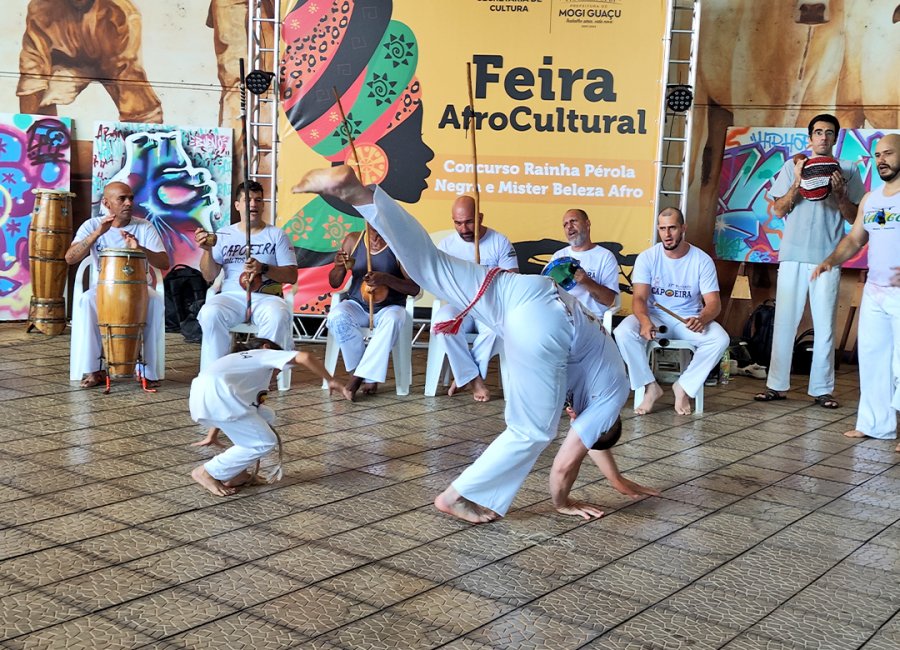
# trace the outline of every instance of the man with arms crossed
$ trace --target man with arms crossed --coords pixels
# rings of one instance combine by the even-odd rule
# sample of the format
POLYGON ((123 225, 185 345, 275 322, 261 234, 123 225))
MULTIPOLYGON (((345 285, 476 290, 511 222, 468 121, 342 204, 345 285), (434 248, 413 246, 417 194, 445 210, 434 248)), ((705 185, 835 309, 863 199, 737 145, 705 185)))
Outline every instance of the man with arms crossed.
POLYGON ((660 242, 637 257, 632 273, 633 295, 633 314, 625 318, 615 331, 615 338, 628 369, 632 389, 645 388, 644 399, 634 411, 639 415, 649 413, 663 392, 648 364, 647 345, 654 339, 658 325, 666 325, 669 338, 691 341, 696 347, 693 359, 673 387, 675 397, 674 410, 681 415, 691 414, 690 400, 696 396, 709 373, 718 364, 730 338, 723 328, 714 321, 721 308, 716 271, 710 256, 687 242, 684 216, 678 208, 664 208, 657 217, 657 230, 660 242), (656 306, 661 305, 681 317, 677 319, 656 306))
MULTIPOLYGON (((454 379, 447 394, 451 396, 464 389, 471 388, 475 401, 484 402, 489 401, 491 394, 484 381, 491 356, 497 342, 497 336, 487 325, 467 315, 456 334, 438 334, 445 348, 454 379), (477 330, 478 334, 470 351, 465 335, 477 330)), ((452 218, 457 234, 446 237, 436 246, 439 250, 465 261, 475 262, 475 200, 470 196, 460 196, 454 203, 451 210, 452 218)), ((477 220, 479 231, 479 249, 480 265, 487 267, 497 267, 518 273, 518 264, 515 251, 508 238, 496 231, 482 225, 483 214, 479 214, 477 220)), ((436 317, 439 322, 451 319, 463 308, 449 303, 441 307, 436 317)))
POLYGON ((895 265, 900 251, 900 134, 890 134, 882 137, 876 145, 875 162, 878 173, 885 184, 863 196, 852 231, 841 240, 836 248, 812 273, 811 281, 834 271, 868 243, 868 274, 861 303, 858 336, 860 391, 856 428, 843 434, 848 437, 870 437, 880 439, 895 439, 897 434, 896 412, 900 409, 896 359, 900 358, 900 283, 895 265))

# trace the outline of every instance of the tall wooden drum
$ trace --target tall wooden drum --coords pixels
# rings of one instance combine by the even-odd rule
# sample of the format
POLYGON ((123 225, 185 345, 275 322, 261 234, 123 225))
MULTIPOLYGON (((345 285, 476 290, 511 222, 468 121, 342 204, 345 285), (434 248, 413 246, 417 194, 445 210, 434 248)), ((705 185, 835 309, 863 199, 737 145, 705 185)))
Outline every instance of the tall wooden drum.
POLYGON ((99 277, 96 288, 98 323, 109 375, 113 378, 132 377, 135 371, 135 366, 141 355, 144 327, 146 323, 148 302, 147 267, 146 255, 139 250, 111 248, 101 251, 99 277))
POLYGON ((71 192, 35 188, 35 202, 29 234, 29 256, 33 294, 29 312, 29 323, 50 337, 62 333, 66 324, 64 293, 68 274, 68 265, 65 260, 65 253, 72 240, 71 192))

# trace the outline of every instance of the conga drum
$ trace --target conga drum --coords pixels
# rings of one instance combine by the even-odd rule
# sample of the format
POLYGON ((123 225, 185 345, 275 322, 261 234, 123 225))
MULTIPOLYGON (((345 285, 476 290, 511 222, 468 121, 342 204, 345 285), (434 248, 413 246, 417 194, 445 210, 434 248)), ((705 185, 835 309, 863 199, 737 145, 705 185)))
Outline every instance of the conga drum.
POLYGON ((65 260, 65 253, 72 240, 71 198, 75 195, 69 192, 34 188, 35 202, 29 234, 29 256, 33 294, 29 312, 29 323, 50 337, 62 333, 66 325, 64 294, 68 273, 68 265, 65 260))
POLYGON ((100 252, 100 270, 96 290, 96 297, 98 321, 103 348, 108 367, 108 375, 112 378, 130 377, 134 375, 136 364, 140 358, 149 297, 147 281, 147 259, 143 252, 126 248, 109 248, 100 252))

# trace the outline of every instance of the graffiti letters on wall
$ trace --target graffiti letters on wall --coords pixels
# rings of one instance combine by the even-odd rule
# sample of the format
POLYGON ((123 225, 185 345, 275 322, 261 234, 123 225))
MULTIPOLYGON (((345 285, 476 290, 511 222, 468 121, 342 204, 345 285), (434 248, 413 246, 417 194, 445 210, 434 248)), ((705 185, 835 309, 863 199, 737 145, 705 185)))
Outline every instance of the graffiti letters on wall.
MULTIPOLYGON (((775 216, 773 209, 775 198, 769 192, 772 182, 786 160, 799 152, 811 156, 806 129, 755 127, 732 127, 728 130, 720 180, 716 216, 715 239, 716 256, 723 260, 771 263, 777 262, 781 239, 784 229, 784 219, 775 216)), ((854 161, 867 190, 876 189, 882 182, 873 168, 873 155, 876 144, 885 131, 869 129, 848 129, 841 132, 834 149, 835 158, 854 161)), ((848 262, 845 267, 866 268, 864 252, 848 262)), ((849 232, 849 223, 844 227, 849 232)))
POLYGON ((64 118, 19 114, 0 114, 0 255, 0 320, 21 320, 27 318, 29 302, 32 295, 28 254, 28 239, 34 201, 33 188, 69 190, 70 167, 71 120, 64 118))
POLYGON ((200 252, 194 243, 193 231, 199 226, 213 232, 230 223, 232 159, 232 133, 230 129, 110 122, 99 122, 95 125, 93 146, 92 205, 94 216, 100 215, 103 188, 111 181, 123 181, 132 187, 135 195, 135 216, 150 220, 160 233, 174 264, 188 264, 197 267, 200 252))

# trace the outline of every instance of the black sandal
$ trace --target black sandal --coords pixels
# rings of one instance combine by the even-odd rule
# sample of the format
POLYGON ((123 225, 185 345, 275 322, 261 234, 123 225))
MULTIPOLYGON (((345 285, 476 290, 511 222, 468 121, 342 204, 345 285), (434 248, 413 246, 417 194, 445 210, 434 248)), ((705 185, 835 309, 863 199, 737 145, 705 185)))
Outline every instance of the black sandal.
POLYGON ((766 389, 765 393, 760 393, 754 396, 754 400, 760 402, 765 402, 786 400, 788 396, 779 394, 778 392, 772 389, 766 389))
POLYGON ((836 409, 840 406, 836 399, 830 394, 824 394, 814 398, 815 403, 820 406, 824 408, 831 409, 836 409))

